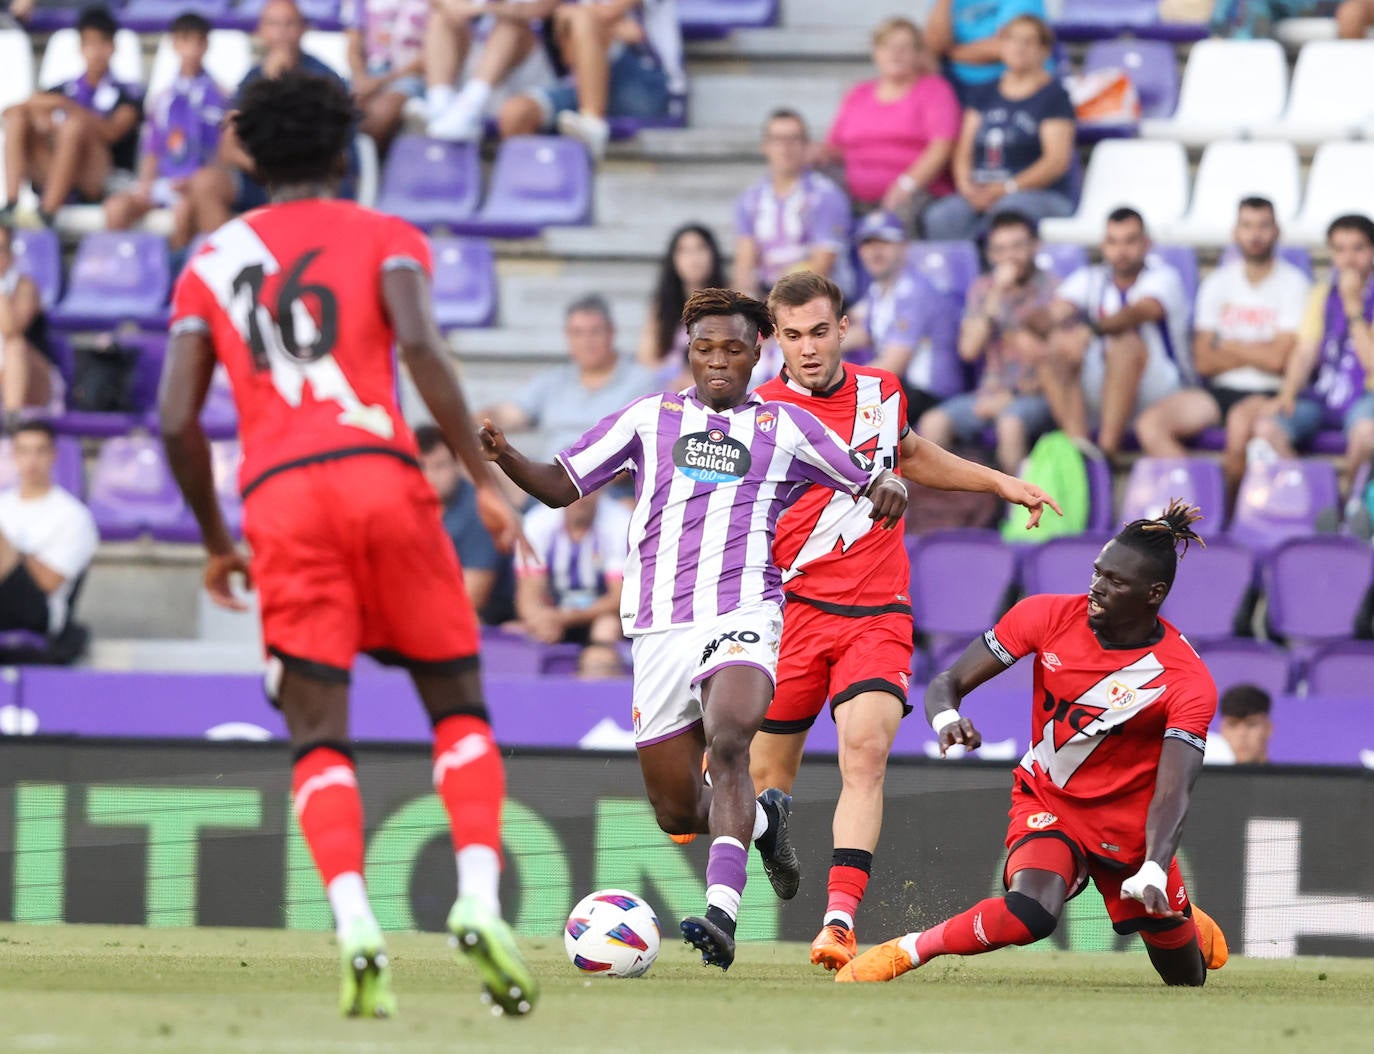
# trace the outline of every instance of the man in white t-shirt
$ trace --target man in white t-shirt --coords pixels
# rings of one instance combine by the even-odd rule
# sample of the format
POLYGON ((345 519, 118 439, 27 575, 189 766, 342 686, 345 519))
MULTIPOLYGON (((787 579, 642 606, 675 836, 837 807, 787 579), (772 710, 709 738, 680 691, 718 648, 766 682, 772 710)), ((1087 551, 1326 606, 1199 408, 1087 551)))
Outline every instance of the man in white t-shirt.
POLYGON ((1241 257, 1216 269, 1203 281, 1196 303, 1193 367, 1206 386, 1181 389, 1143 411, 1135 426, 1144 454, 1157 457, 1185 457, 1185 441, 1225 421, 1227 436, 1222 462, 1229 486, 1237 487, 1245 469, 1246 444, 1268 399, 1280 390, 1286 363, 1295 349, 1311 283, 1302 271, 1276 254, 1280 233, 1271 201, 1253 196, 1240 201, 1234 237, 1241 257))
POLYGON ((1109 458, 1115 458, 1134 416, 1179 389, 1182 381, 1180 355, 1186 343, 1189 308, 1179 275, 1168 265, 1149 258, 1150 240, 1140 213, 1124 206, 1108 215, 1102 250, 1105 263, 1079 268, 1060 285, 1049 309, 1053 326, 1041 384, 1055 420, 1067 434, 1088 439, 1091 421, 1098 422, 1097 446, 1109 458))
POLYGON ((56 637, 67 625, 69 596, 95 554, 99 539, 93 517, 79 500, 52 481, 56 450, 54 431, 46 422, 30 421, 18 425, 11 439, 11 453, 18 484, 0 492, 0 630, 24 630, 56 637))

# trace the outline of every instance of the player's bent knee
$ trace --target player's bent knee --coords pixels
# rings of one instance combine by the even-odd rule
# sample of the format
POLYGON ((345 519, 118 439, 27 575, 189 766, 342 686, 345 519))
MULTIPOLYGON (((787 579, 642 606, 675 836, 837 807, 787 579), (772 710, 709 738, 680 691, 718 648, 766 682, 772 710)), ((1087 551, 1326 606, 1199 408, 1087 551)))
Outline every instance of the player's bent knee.
POLYGON ((1058 918, 1032 897, 1015 891, 1009 891, 1004 896, 1004 901, 1009 912, 1025 926, 1034 942, 1050 937, 1057 927, 1058 918))
POLYGON ((662 806, 655 804, 655 818, 658 825, 665 834, 678 835, 698 833, 698 820, 695 813, 684 810, 674 804, 662 806))

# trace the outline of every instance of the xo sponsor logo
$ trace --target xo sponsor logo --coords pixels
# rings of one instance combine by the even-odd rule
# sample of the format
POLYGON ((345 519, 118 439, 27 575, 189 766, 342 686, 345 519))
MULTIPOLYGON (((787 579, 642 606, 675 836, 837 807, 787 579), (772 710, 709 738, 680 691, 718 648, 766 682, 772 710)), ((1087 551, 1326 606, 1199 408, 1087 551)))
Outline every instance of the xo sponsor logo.
POLYGON ((698 483, 716 484, 739 482, 747 473, 752 462, 747 448, 717 427, 704 432, 690 433, 679 438, 673 447, 672 459, 679 472, 698 483))
POLYGON ((758 644, 762 638, 757 632, 750 630, 728 631, 710 641, 705 647, 702 654, 700 665, 705 665, 720 647, 728 643, 732 647, 726 652, 727 656, 744 652, 743 644, 758 644))

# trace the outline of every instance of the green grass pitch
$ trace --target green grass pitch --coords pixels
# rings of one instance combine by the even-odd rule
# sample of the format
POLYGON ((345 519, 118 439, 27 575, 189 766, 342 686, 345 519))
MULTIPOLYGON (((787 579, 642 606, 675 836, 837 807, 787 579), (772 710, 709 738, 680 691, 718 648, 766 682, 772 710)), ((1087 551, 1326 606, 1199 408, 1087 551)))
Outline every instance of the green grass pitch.
POLYGON ((337 960, 328 935, 227 929, 176 930, 97 926, 36 927, 0 924, 0 1052, 52 1051, 84 1054, 242 1052, 273 1054, 387 1051, 692 1052, 1009 1052, 1028 1054, 1133 1050, 1154 1053, 1368 1052, 1374 1045, 1374 960, 1318 959, 1255 962, 1236 958, 1201 990, 1165 990, 1142 955, 1095 955, 1006 951, 974 960, 944 959, 892 984, 840 987, 807 962, 804 945, 746 944, 729 974, 704 969, 684 945, 667 943, 649 976, 638 980, 583 979, 567 964, 560 941, 528 943, 544 987, 542 1002, 528 1019, 497 1019, 479 1003, 472 972, 451 959, 443 936, 399 933, 390 939, 402 1012, 392 1021, 346 1021, 335 1014, 337 960))

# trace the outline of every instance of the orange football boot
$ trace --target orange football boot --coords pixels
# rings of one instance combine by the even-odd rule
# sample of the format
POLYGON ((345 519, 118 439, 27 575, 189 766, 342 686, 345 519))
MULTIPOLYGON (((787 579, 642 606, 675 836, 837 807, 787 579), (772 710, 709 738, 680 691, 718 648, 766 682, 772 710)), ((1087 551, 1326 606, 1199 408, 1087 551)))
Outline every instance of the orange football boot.
POLYGON ((1212 918, 1195 904, 1192 905, 1192 917, 1197 930, 1199 945, 1209 970, 1218 970, 1228 962, 1229 950, 1226 938, 1222 930, 1212 918))
POLYGON ((814 964, 820 965, 829 971, 835 971, 846 965, 855 957, 857 950, 857 937, 852 929, 837 924, 826 924, 811 944, 810 961, 814 964))
POLYGON ((857 956, 839 970, 835 978, 836 982, 883 982, 890 981, 913 969, 918 965, 906 951, 899 946, 899 937, 875 946, 857 956))
MULTIPOLYGON (((689 844, 697 838, 697 833, 688 833, 686 834, 670 834, 669 837, 675 844, 684 845, 689 844)), ((704 750, 702 760, 702 771, 704 777, 708 770, 708 754, 704 750)))

